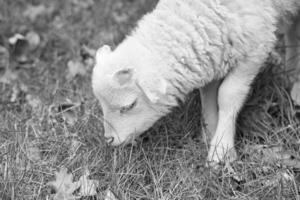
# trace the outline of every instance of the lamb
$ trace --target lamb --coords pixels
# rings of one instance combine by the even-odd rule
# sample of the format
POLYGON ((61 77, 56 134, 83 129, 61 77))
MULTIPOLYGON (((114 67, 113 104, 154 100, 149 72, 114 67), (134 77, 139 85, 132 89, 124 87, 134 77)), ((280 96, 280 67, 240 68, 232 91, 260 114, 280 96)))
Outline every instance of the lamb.
POLYGON ((195 89, 201 89, 202 95, 203 113, 211 139, 207 160, 211 163, 216 163, 226 160, 230 161, 236 159, 236 152, 234 146, 235 125, 237 116, 246 98, 252 82, 262 67, 265 60, 276 42, 275 33, 279 23, 296 14, 300 6, 300 0, 250 0, 246 1, 234 0, 160 0, 155 9, 140 20, 135 30, 113 51, 106 45, 99 49, 96 54, 96 64, 93 71, 92 80, 93 90, 103 109, 105 136, 110 144, 117 145, 128 143, 134 138, 148 129, 160 118, 170 112, 172 107, 176 106, 179 99, 183 100, 188 93, 195 89))

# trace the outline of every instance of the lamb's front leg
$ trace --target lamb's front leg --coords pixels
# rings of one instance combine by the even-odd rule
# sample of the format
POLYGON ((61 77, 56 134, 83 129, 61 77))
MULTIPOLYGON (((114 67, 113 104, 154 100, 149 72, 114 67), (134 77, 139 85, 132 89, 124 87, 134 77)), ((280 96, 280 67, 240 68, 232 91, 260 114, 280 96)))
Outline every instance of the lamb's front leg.
POLYGON ((234 140, 235 132, 236 120, 238 113, 243 105, 249 91, 251 82, 255 77, 259 70, 260 64, 256 65, 253 63, 245 63, 236 68, 227 75, 221 84, 218 91, 218 104, 219 108, 218 117, 218 122, 216 131, 212 139, 210 144, 210 148, 208 154, 208 165, 214 165, 219 162, 224 160, 231 161, 235 160, 237 156, 236 151, 234 147, 234 140))

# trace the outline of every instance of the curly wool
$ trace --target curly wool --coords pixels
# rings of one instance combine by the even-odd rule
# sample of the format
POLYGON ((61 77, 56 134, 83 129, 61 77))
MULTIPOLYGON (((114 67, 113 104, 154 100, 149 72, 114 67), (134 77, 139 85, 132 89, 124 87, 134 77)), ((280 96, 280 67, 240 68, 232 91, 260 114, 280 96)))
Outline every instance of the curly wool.
MULTIPOLYGON (((154 11, 145 16, 138 24, 137 28, 133 32, 117 49, 121 54, 127 51, 133 46, 137 47, 136 43, 143 46, 153 63, 151 71, 156 71, 173 86, 168 89, 168 94, 177 98, 183 99, 185 95, 193 89, 201 87, 215 79, 221 79, 238 65, 249 60, 257 65, 261 65, 275 44, 276 38, 275 33, 279 20, 288 15, 296 13, 300 5, 300 1, 294 0, 250 0, 246 1, 232 0, 161 0, 154 11)), ((141 65, 135 66, 139 71, 144 70, 141 65)), ((143 78, 148 79, 152 78, 150 73, 143 78)), ((136 56, 140 56, 138 52, 136 56)))

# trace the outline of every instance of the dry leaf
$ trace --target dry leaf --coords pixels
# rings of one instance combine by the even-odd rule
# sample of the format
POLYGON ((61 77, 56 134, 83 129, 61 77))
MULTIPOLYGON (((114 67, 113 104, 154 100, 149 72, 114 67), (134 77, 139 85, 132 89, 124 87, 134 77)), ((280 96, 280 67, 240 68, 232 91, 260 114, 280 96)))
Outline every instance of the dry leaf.
POLYGON ((62 113, 62 114, 64 121, 68 124, 72 126, 74 126, 77 120, 77 118, 76 113, 72 110, 68 110, 63 112, 62 113))
POLYGON ((75 199, 75 196, 73 195, 74 191, 78 189, 80 186, 78 182, 73 183, 73 175, 67 173, 67 169, 65 168, 61 168, 60 171, 55 173, 55 181, 50 182, 47 184, 55 188, 56 193, 54 197, 54 200, 71 200, 75 199))
POLYGON ((118 200, 118 199, 112 191, 108 189, 106 193, 105 200, 118 200))
POLYGON ((79 195, 82 196, 93 196, 97 195, 97 191, 96 190, 99 184, 100 183, 96 180, 88 180, 89 172, 88 170, 85 170, 84 174, 81 176, 78 182, 79 182, 80 188, 79 195))
POLYGON ((277 145, 278 146, 264 145, 256 145, 252 146, 249 146, 245 148, 245 152, 247 152, 252 157, 256 157, 254 158, 259 159, 267 163, 274 164, 280 164, 286 166, 295 168, 300 169, 300 159, 290 152, 286 150, 281 146, 277 145))
POLYGON ((61 113, 64 121, 68 123, 68 124, 72 126, 75 125, 75 124, 77 120, 77 116, 75 110, 74 112, 74 108, 78 107, 79 105, 74 104, 70 103, 66 103, 64 104, 60 104, 58 107, 58 113, 61 113))
POLYGON ((56 180, 48 183, 48 185, 53 186, 56 192, 56 193, 54 197, 54 200, 73 200, 79 197, 88 196, 93 196, 97 195, 97 191, 96 190, 99 184, 100 183, 96 180, 89 180, 88 178, 89 174, 89 170, 85 170, 83 175, 79 178, 79 181, 75 182, 73 182, 73 178, 72 173, 68 174, 66 168, 61 168, 61 170, 60 171, 55 173, 56 180), (79 191, 78 196, 73 195, 74 191, 78 189, 79 187, 79 191))
POLYGON ((10 44, 13 48, 12 55, 19 63, 25 63, 29 61, 28 57, 30 57, 30 53, 38 47, 40 43, 40 37, 37 33, 33 31, 30 31, 24 36, 18 33, 8 39, 8 40, 10 44))
POLYGON ((37 33, 33 31, 29 31, 26 35, 25 37, 29 44, 29 47, 32 52, 34 50, 39 46, 40 42, 40 37, 37 33))
POLYGON ((76 60, 70 60, 70 62, 69 60, 67 64, 68 70, 67 79, 69 80, 73 79, 76 75, 80 75, 84 76, 86 73, 86 69, 85 67, 80 61, 76 60))
POLYGON ((8 39, 9 44, 11 45, 15 45, 16 44, 18 40, 25 40, 25 37, 22 35, 18 33, 14 35, 8 39))

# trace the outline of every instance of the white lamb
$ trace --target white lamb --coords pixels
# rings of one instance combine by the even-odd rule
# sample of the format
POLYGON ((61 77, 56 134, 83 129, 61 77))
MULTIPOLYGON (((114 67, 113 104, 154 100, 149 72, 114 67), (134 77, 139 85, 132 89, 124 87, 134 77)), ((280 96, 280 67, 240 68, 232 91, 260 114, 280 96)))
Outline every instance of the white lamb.
POLYGON ((112 145, 118 145, 129 141, 149 128, 161 117, 167 114, 177 103, 178 99, 183 100, 186 95, 193 90, 201 88, 202 94, 203 113, 206 120, 208 129, 212 136, 210 148, 208 155, 208 161, 219 162, 225 159, 234 160, 236 156, 234 141, 236 117, 247 96, 250 85, 276 42, 275 32, 280 21, 295 14, 300 6, 300 0, 160 0, 154 11, 142 18, 133 32, 113 52, 108 45, 97 50, 96 65, 93 72, 92 85, 94 92, 102 107, 105 121, 105 136, 112 145))

